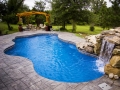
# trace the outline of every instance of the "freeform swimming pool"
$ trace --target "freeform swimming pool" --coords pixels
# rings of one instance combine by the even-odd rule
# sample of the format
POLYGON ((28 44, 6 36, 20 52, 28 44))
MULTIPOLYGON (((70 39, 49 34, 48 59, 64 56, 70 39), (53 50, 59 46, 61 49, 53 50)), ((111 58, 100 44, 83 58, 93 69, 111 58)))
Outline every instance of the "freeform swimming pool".
POLYGON ((58 39, 57 35, 53 35, 47 34, 49 35, 39 35, 31 36, 27 37, 17 38, 14 40, 15 44, 13 47, 5 51, 5 53, 10 55, 21 56, 27 58, 32 61, 35 71, 40 75, 49 79, 65 82, 85 82, 93 80, 103 76, 103 73, 99 72, 97 65, 96 67, 96 62, 97 58, 92 56, 87 55, 80 52, 78 50, 74 44, 66 43, 68 42, 63 42, 62 40, 58 39))

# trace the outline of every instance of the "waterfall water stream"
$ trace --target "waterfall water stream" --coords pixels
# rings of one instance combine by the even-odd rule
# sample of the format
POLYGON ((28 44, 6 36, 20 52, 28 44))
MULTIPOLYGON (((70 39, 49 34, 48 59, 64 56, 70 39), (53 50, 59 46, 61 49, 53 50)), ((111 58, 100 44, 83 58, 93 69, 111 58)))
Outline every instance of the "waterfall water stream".
POLYGON ((101 60, 105 63, 103 64, 107 64, 109 61, 112 55, 112 52, 114 48, 115 44, 103 39, 100 53, 99 58, 99 60, 101 60))
POLYGON ((104 39, 103 38, 102 42, 100 54, 96 64, 97 64, 98 68, 99 71, 104 72, 104 67, 109 61, 112 55, 112 52, 114 48, 115 44, 108 41, 104 39))

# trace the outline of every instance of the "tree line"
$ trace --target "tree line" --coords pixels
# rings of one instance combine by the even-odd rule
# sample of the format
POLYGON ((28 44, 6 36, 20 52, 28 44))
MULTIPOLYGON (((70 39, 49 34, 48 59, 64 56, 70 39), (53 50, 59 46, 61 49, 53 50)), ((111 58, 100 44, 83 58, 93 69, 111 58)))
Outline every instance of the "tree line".
POLYGON ((65 22, 67 25, 68 21, 70 23, 72 23, 73 27, 73 32, 77 31, 76 30, 75 26, 77 25, 75 24, 88 24, 93 26, 96 25, 100 26, 104 29, 107 28, 109 28, 107 29, 112 28, 120 26, 120 0, 111 0, 109 1, 113 4, 112 5, 111 7, 107 7, 107 4, 105 0, 52 0, 52 14, 54 18, 54 22, 57 23, 61 23, 62 27, 65 28, 65 22))
MULTIPOLYGON (((32 10, 37 11, 44 11, 50 14, 51 18, 51 23, 55 25, 62 25, 62 29, 65 29, 66 24, 72 24, 73 28, 72 27, 72 32, 76 32, 76 25, 83 25, 88 24, 92 26, 97 25, 97 26, 101 26, 103 29, 108 28, 114 28, 120 26, 120 0, 109 0, 112 4, 112 6, 111 7, 107 7, 107 4, 105 0, 45 0, 35 1, 35 5, 32 9, 32 10), (45 11, 45 6, 47 2, 51 4, 51 10, 45 11)), ((9 31, 10 29, 11 31, 10 23, 17 23, 18 19, 15 15, 18 13, 26 11, 32 11, 28 8, 30 7, 24 4, 24 2, 26 0, 0 0, 0 18, 7 23, 9 31)), ((38 15, 33 16, 35 17, 30 17, 34 19, 38 18, 42 20, 43 19, 45 19, 45 17, 38 15)))

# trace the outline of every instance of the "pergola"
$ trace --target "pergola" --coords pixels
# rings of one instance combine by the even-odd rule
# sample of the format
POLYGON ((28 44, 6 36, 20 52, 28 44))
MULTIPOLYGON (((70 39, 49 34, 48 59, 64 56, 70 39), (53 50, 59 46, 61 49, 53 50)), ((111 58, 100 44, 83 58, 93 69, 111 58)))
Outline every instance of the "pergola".
POLYGON ((50 15, 44 12, 33 11, 29 12, 17 13, 16 17, 17 15, 19 17, 19 21, 21 21, 21 17, 24 16, 28 16, 29 17, 31 15, 37 14, 41 14, 45 16, 46 18, 46 22, 50 23, 50 15))

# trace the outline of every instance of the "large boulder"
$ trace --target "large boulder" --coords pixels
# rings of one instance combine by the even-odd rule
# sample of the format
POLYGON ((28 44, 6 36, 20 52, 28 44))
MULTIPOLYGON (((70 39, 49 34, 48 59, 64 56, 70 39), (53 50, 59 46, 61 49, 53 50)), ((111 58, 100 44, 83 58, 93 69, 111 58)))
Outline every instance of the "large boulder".
POLYGON ((120 45, 117 46, 116 44, 115 48, 120 49, 120 45))
POLYGON ((120 33, 120 27, 119 27, 115 29, 115 32, 120 33))
POLYGON ((109 75, 111 73, 115 74, 113 75, 118 75, 120 78, 120 69, 112 67, 110 64, 106 64, 108 65, 105 65, 104 70, 105 73, 109 75))
POLYGON ((113 51, 113 55, 120 55, 120 49, 115 48, 113 51))
POLYGON ((120 37, 120 33, 115 33, 116 36, 120 37))
POLYGON ((120 68, 120 56, 113 56, 110 60, 110 65, 115 68, 120 68))
POLYGON ((88 42, 94 44, 96 44, 98 40, 102 39, 101 38, 101 35, 99 34, 95 35, 93 35, 87 36, 85 38, 87 43, 88 42))
POLYGON ((116 36, 110 35, 112 36, 107 36, 103 39, 107 39, 106 40, 117 45, 120 45, 120 38, 117 36, 116 36))
POLYGON ((118 36, 114 36, 112 39, 115 43, 116 45, 120 45, 120 38, 118 36))

